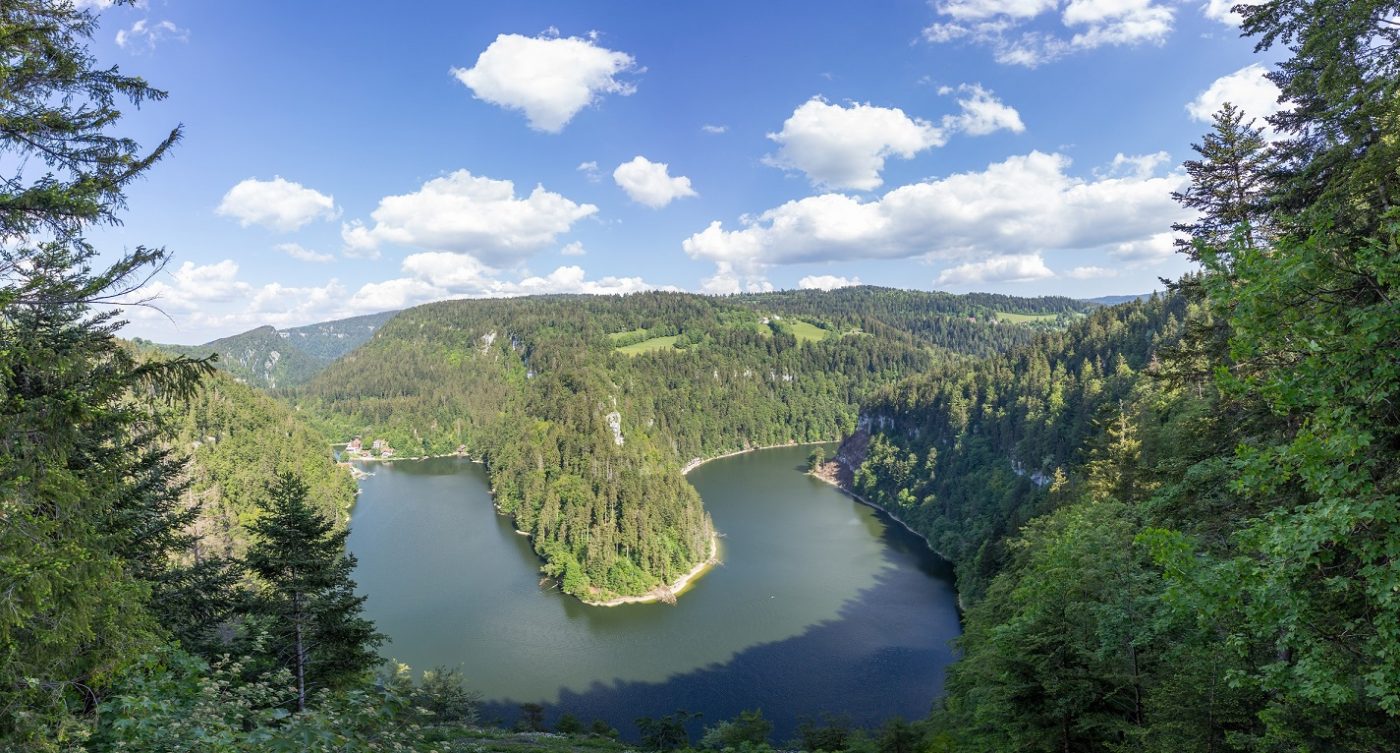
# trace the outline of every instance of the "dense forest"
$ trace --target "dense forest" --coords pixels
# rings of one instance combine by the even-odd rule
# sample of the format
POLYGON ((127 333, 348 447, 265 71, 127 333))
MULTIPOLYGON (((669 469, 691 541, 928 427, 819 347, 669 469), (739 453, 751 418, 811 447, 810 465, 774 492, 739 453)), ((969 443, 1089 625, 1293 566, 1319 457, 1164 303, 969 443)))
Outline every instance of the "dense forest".
MULTIPOLYGON (((1176 228, 1199 271, 1172 282, 1167 294, 1105 308, 1065 301, 858 289, 713 298, 679 294, 442 302, 403 312, 279 402, 188 354, 155 353, 117 338, 122 310, 170 257, 159 247, 98 255, 86 232, 118 221, 130 185, 171 154, 182 136, 177 127, 147 149, 117 132, 123 108, 165 98, 165 93, 90 56, 96 16, 67 2, 8 0, 0 9, 0 151, 29 166, 0 187, 0 746, 18 751, 620 750, 616 729, 559 716, 559 738, 478 728, 475 697, 453 671, 379 667, 380 634, 360 614, 342 515, 354 485, 328 456, 327 436, 385 439, 404 456, 467 451, 487 461, 498 504, 530 534, 550 573, 574 594, 642 593, 703 558, 711 525, 681 470, 688 460, 749 446, 847 435, 840 457, 850 489, 905 520, 955 563, 966 610, 962 653, 930 718, 856 732, 834 718, 805 724, 788 747, 816 751, 1393 751, 1400 736, 1400 412, 1400 34, 1394 4, 1276 2, 1236 7, 1289 107, 1269 119, 1275 139, 1236 107, 1225 106, 1185 167, 1191 183, 1176 198, 1198 216, 1176 228), (1005 313, 1041 319, 1033 327, 1004 321, 1005 313)), ((749 711, 690 738, 687 714, 636 720, 643 748, 768 751, 775 742, 761 712, 749 711)), ((309 340, 307 355, 327 361, 343 338, 309 340)), ((544 731, 543 709, 522 708, 521 730, 544 731)))
POLYGON ((672 581, 709 556, 712 526, 680 470, 687 461, 751 447, 835 439, 854 429, 859 401, 879 385, 943 362, 1029 341, 1035 330, 996 320, 997 311, 1080 316, 1088 305, 1061 298, 1025 299, 978 294, 961 296, 867 288, 715 298, 675 293, 645 293, 623 297, 563 296, 491 301, 447 301, 406 310, 387 323, 367 345, 330 366, 297 394, 297 405, 341 437, 385 440, 400 457, 445 454, 463 448, 487 462, 499 509, 512 515, 566 592, 594 600, 643 593, 672 581))
POLYGON ((945 699, 925 730, 933 749, 955 751, 1395 750, 1400 735, 1400 611, 1396 588, 1400 510, 1400 367, 1400 170, 1400 58, 1394 5, 1279 3, 1237 6, 1260 49, 1289 53, 1270 75, 1290 106, 1268 120, 1281 139, 1270 141, 1248 114, 1226 104, 1185 166, 1192 185, 1175 197, 1200 216, 1175 228, 1186 236, 1179 248, 1203 268, 1175 282, 1167 298, 1115 307, 1000 358, 950 365, 883 390, 865 404, 861 432, 843 448, 854 489, 915 524, 955 562, 967 608, 962 658, 951 670, 945 699))

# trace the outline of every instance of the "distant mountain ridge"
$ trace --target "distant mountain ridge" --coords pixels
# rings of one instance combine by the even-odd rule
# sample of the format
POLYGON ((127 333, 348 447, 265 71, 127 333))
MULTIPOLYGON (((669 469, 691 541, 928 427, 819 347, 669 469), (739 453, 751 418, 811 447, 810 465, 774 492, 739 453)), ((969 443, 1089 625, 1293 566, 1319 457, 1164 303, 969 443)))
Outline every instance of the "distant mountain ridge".
POLYGON ((334 361, 368 341, 378 329, 398 312, 390 311, 280 330, 268 325, 196 346, 158 344, 153 346, 170 353, 198 357, 217 354, 216 366, 239 381, 252 386, 267 389, 287 388, 305 383, 334 361))
POLYGON ((1124 303, 1143 300, 1150 298, 1154 293, 1147 293, 1132 295, 1111 295, 1085 299, 1080 299, 1086 302, 1108 306, 1118 305, 1124 303))

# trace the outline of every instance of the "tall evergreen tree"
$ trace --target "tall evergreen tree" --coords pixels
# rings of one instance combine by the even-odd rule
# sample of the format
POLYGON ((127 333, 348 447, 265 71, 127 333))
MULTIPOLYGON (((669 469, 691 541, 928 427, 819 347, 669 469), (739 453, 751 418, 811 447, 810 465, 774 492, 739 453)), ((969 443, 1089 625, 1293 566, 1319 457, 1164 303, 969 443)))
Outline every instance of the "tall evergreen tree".
POLYGON ((1212 129, 1194 149, 1200 157, 1183 163, 1191 182, 1185 190, 1173 194, 1173 198, 1187 208, 1200 213, 1193 222, 1175 224, 1172 229, 1187 235, 1177 241, 1178 248, 1194 259, 1198 258, 1197 243, 1216 249, 1223 249, 1235 234, 1240 233, 1246 246, 1253 247, 1268 236, 1267 207, 1272 155, 1259 127, 1255 127, 1244 112, 1228 102, 1213 117, 1212 129))
POLYGON ((344 551, 345 530, 337 531, 331 521, 319 515, 307 502, 307 486, 292 474, 281 474, 271 489, 264 513, 251 528, 257 539, 245 558, 249 570, 260 578, 263 586, 253 600, 250 611, 267 619, 274 658, 291 672, 296 681, 298 710, 305 710, 310 690, 342 688, 364 678, 379 661, 374 650, 384 639, 361 614, 364 597, 356 596, 350 575, 356 560, 344 551))
POLYGON ((187 359, 138 361, 113 335, 120 325, 115 310, 95 311, 94 305, 132 300, 141 283, 164 264, 165 250, 137 247, 102 268, 82 232, 93 224, 116 224, 127 184, 144 174, 180 137, 176 128, 148 153, 132 140, 110 133, 121 116, 118 100, 136 104, 165 96, 141 80, 99 67, 86 49, 95 18, 66 1, 8 0, 0 5, 0 156, 14 171, 0 177, 0 404, 0 736, 11 750, 45 750, 66 744, 76 725, 70 710, 92 708, 110 677, 163 638, 162 615, 151 609, 151 594, 183 579, 170 568, 169 553, 183 542, 181 531, 190 514, 178 504, 180 464, 162 450, 157 402, 188 393, 206 367, 187 359))

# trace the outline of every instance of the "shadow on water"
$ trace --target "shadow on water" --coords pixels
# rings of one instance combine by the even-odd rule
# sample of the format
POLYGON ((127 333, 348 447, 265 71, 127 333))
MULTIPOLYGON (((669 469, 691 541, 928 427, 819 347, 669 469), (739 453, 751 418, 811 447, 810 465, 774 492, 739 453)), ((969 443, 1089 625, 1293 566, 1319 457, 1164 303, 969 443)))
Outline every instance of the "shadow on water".
MULTIPOLYGON (((958 614, 944 606, 953 596, 951 566, 928 550, 924 542, 881 513, 890 566, 878 575, 874 584, 843 604, 836 618, 812 625, 796 637, 746 648, 727 661, 670 677, 663 682, 595 682, 584 692, 560 687, 557 702, 547 705, 546 717, 552 723, 567 712, 586 722, 602 718, 631 740, 637 739, 636 717, 659 717, 683 709, 705 714, 688 725, 695 742, 702 727, 737 716, 741 711, 760 707, 774 724, 773 741, 778 745, 792 738, 803 719, 818 719, 826 712, 846 717, 855 726, 872 727, 895 715, 910 719, 925 717, 942 692, 944 670, 957 658, 952 643, 962 632, 958 614), (947 593, 929 594, 930 579, 947 593)), ((518 716, 518 702, 495 698, 482 704, 482 718, 512 724, 518 716)))

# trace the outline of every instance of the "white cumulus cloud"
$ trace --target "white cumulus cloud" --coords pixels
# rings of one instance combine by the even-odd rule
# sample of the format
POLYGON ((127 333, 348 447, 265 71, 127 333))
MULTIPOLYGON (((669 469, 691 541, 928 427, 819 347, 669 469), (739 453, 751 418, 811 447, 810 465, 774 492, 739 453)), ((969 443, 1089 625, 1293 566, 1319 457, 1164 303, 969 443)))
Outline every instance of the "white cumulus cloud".
POLYGON ((744 220, 733 230, 716 221, 683 241, 683 249, 692 258, 713 261, 723 269, 755 272, 771 265, 870 259, 957 259, 977 255, 1021 255, 1049 250, 1106 248, 1146 240, 1187 216, 1169 195, 1183 186, 1184 176, 1177 172, 1160 175, 1128 174, 1082 178, 1069 175, 1070 160, 1062 155, 1036 152, 991 164, 983 171, 962 173, 892 189, 879 198, 866 200, 833 192, 791 201, 744 220))
POLYGON ((902 110, 858 103, 842 106, 816 96, 798 107, 784 123, 781 131, 768 134, 768 138, 779 144, 778 152, 765 158, 765 163, 776 167, 803 172, 815 186, 833 189, 873 190, 884 183, 881 175, 887 160, 894 158, 909 159, 926 150, 944 145, 951 134, 985 135, 1004 129, 1019 133, 1025 130, 1018 112, 979 84, 940 89, 941 94, 958 94, 959 114, 944 116, 938 124, 906 115, 902 110))
POLYGON ((452 75, 482 100, 504 108, 523 111, 532 129, 558 134, 576 114, 607 94, 629 95, 635 91, 634 85, 617 77, 637 68, 632 55, 598 46, 594 39, 551 36, 529 37, 516 34, 500 34, 481 54, 472 68, 451 68, 452 75))
POLYGON ((654 285, 639 277, 606 276, 590 280, 583 269, 576 265, 560 266, 547 275, 527 275, 518 280, 502 279, 470 255, 448 252, 424 252, 407 256, 402 264, 403 277, 365 285, 350 298, 347 311, 360 313, 406 307, 431 301, 453 298, 503 297, 563 293, 611 295, 661 289, 675 291, 675 287, 654 285))
POLYGON ((330 254, 318 252, 304 247, 296 243, 284 243, 276 246, 278 250, 298 260, 312 262, 329 262, 333 260, 334 256, 330 254))
POLYGON ((256 224, 278 231, 287 232, 296 230, 316 219, 333 219, 339 215, 333 197, 276 176, 270 181, 249 178, 238 183, 227 192, 216 210, 218 214, 236 219, 245 227, 256 224))
POLYGON ((799 289, 815 289, 827 291, 839 288, 862 285, 859 277, 848 278, 843 276, 827 275, 809 275, 801 278, 798 282, 799 289))
POLYGON ((472 175, 468 170, 461 170, 426 182, 414 193, 384 197, 371 215, 374 224, 351 222, 341 228, 347 253, 370 256, 384 243, 469 254, 488 266, 499 267, 514 264, 532 253, 555 243, 558 235, 568 231, 575 222, 597 213, 597 206, 577 203, 537 185, 528 195, 517 196, 513 182, 472 175))
POLYGON ((959 131, 973 136, 986 135, 1003 129, 1018 133, 1024 132, 1025 127, 1017 110, 1001 101, 991 92, 978 84, 962 85, 955 90, 945 88, 944 93, 956 92, 961 95, 958 100, 962 112, 958 115, 951 115, 944 118, 944 129, 959 131))
POLYGON ((1045 264, 1039 253, 1013 255, 997 255, 981 261, 966 263, 943 270, 937 278, 937 284, 965 285, 992 282, 1025 282, 1051 278, 1055 275, 1045 264))
POLYGON ((560 254, 564 256, 584 256, 586 251, 582 243, 578 241, 573 241, 560 248, 560 254))
POLYGON ((1255 63, 1217 79, 1185 107, 1194 120, 1210 124, 1214 115, 1227 101, 1242 110, 1247 118, 1255 118, 1257 127, 1264 127, 1266 135, 1272 136, 1272 132, 1264 122, 1267 117, 1279 111, 1284 106, 1279 103, 1280 90, 1266 77, 1267 69, 1263 64, 1255 63))
POLYGON ((701 130, 706 133, 716 135, 723 134, 729 131, 729 126, 722 124, 705 124, 701 126, 701 130))
POLYGON ((696 192, 692 189, 690 179, 684 176, 670 176, 668 163, 653 162, 640 155, 620 165, 613 172, 614 181, 625 191, 632 200, 653 208, 660 208, 679 198, 698 196, 696 192))
POLYGON ((1098 266, 1088 265, 1086 266, 1078 266, 1069 271, 1066 276, 1075 279, 1083 280, 1112 278, 1118 276, 1118 271, 1114 269, 1098 266))
POLYGON ((767 136, 779 145, 777 153, 764 159, 769 165, 804 172, 814 185, 831 188, 875 189, 882 184, 881 172, 887 159, 893 157, 908 159, 927 149, 942 145, 947 140, 942 130, 928 121, 907 116, 902 110, 857 103, 846 106, 830 103, 819 97, 814 97, 794 110, 779 132, 767 136))
POLYGON ((1170 5, 1148 0, 1019 0, 947 0, 933 4, 942 19, 923 30, 924 39, 931 43, 969 42, 990 48, 995 59, 1002 64, 1036 67, 1075 52, 1106 46, 1127 46, 1163 43, 1172 31, 1175 11, 1170 5), (1058 12, 1059 26, 1040 20, 1058 12))

